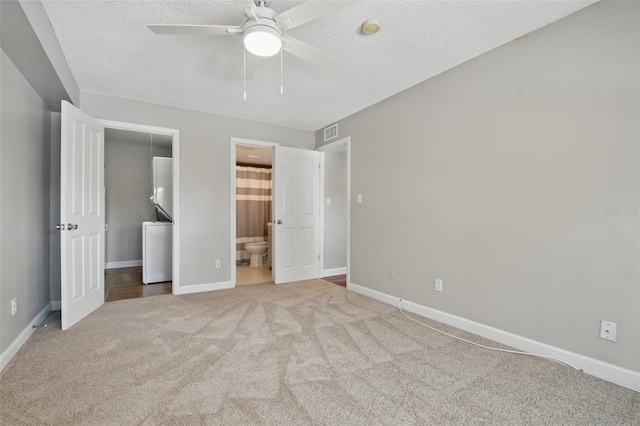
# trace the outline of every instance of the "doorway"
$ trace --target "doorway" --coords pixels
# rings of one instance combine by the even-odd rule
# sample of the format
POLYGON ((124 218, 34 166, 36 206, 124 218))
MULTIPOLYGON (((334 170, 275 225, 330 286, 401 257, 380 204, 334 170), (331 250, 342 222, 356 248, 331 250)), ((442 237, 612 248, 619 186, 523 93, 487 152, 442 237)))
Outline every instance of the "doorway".
POLYGON ((272 195, 274 144, 262 142, 237 139, 233 139, 231 144, 232 162, 231 166, 232 176, 231 182, 232 194, 231 204, 232 208, 232 282, 237 286, 268 283, 273 284, 273 273, 272 220, 273 216, 272 195))
MULTIPOLYGON (((154 135, 154 138, 170 138, 171 142, 171 148, 173 184, 173 197, 172 213, 173 223, 171 227, 171 239, 173 243, 171 247, 171 294, 180 294, 180 246, 179 248, 180 237, 180 131, 177 129, 133 123, 129 123, 121 121, 103 120, 97 120, 106 130, 117 130, 150 135, 154 135)), ((150 287, 146 292, 154 292, 150 287)), ((129 277, 120 277, 123 279, 129 279, 129 277)))
MULTIPOLYGON (((172 293, 171 270, 171 213, 166 216, 163 207, 159 208, 149 200, 152 193, 156 193, 156 175, 162 172, 166 174, 170 186, 166 192, 172 194, 173 190, 171 170, 162 170, 172 165, 172 137, 168 135, 106 128, 104 153, 105 183, 105 302, 172 293), (147 264, 143 266, 144 252, 148 255, 147 264), (152 242, 147 235, 153 235, 152 242), (151 273, 155 275, 153 279, 149 277, 151 273)), ((163 205, 170 211, 171 195, 163 201, 163 205)))
POLYGON ((348 137, 317 148, 321 153, 321 219, 322 226, 321 237, 321 277, 326 280, 342 286, 347 287, 349 282, 350 228, 350 138, 348 137))
MULTIPOLYGON (((60 177, 60 223, 55 227, 64 232, 60 237, 61 293, 62 330, 68 329, 104 304, 105 300, 104 272, 105 268, 105 212, 104 157, 104 129, 115 129, 166 135, 170 135, 172 139, 172 173, 174 177, 173 185, 176 189, 172 203, 174 224, 171 228, 170 234, 173 241, 180 241, 179 202, 180 153, 179 144, 179 130, 137 124, 96 119, 66 101, 61 102, 60 177)), ((180 294, 179 246, 175 243, 172 247, 172 294, 180 294)))
POLYGON ((237 180, 235 167, 236 163, 236 146, 240 145, 270 149, 272 153, 272 215, 273 221, 271 241, 271 278, 276 285, 297 281, 302 281, 320 278, 320 261, 321 257, 320 244, 320 152, 313 150, 281 146, 275 143, 235 138, 231 138, 230 151, 230 169, 231 239, 230 243, 231 287, 237 286, 237 271, 236 263, 238 248, 236 237, 237 219, 236 204, 237 180))

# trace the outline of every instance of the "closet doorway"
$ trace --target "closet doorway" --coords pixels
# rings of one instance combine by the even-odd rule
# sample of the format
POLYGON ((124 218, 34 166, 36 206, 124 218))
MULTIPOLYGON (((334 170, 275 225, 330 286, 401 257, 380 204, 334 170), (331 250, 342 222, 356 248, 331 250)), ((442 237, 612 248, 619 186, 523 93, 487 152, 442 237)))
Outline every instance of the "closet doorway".
POLYGON ((237 286, 268 283, 273 285, 273 274, 272 221, 273 209, 272 205, 273 159, 273 145, 265 142, 236 140, 232 145, 232 152, 234 156, 232 167, 232 196, 232 218, 236 220, 232 225, 232 237, 234 250, 232 254, 233 263, 232 274, 232 281, 237 286))
POLYGON ((350 249, 349 243, 350 227, 350 138, 348 137, 322 146, 316 149, 322 153, 321 162, 321 220, 323 224, 323 230, 321 234, 321 277, 326 280, 345 287, 349 281, 348 277, 350 249))

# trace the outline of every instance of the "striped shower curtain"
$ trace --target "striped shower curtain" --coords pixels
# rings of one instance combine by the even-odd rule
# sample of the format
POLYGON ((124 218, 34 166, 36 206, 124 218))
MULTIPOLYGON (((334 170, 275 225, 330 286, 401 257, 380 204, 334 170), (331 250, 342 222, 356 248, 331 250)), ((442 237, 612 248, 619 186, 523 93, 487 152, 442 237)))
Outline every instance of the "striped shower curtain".
POLYGON ((267 223, 271 221, 272 181, 272 170, 268 168, 241 166, 236 166, 236 264, 249 263, 250 254, 243 249, 246 242, 267 241, 267 223))

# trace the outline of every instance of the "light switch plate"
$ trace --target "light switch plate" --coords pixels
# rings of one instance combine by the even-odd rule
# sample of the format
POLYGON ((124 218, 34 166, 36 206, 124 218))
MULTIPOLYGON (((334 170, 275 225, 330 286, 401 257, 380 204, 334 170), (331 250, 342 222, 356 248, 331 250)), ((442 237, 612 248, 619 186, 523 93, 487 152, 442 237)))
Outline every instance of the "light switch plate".
POLYGON ((443 281, 440 279, 435 279, 435 290, 441 292, 443 291, 443 281))
POLYGON ((357 202, 358 204, 362 204, 363 200, 362 194, 357 194, 357 202))

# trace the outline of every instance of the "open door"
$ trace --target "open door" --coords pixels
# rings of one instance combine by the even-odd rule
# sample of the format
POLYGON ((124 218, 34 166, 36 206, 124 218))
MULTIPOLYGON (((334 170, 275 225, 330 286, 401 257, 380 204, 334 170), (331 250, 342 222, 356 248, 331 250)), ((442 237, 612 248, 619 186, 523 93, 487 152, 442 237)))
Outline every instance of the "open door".
POLYGON ((308 279, 319 278, 319 232, 320 228, 319 213, 319 152, 280 146, 276 146, 274 162, 274 223, 273 227, 274 239, 274 282, 277 284, 308 279))
POLYGON ((99 122, 67 102, 62 101, 61 120, 61 226, 61 299, 62 329, 66 330, 104 304, 104 207, 104 128, 99 122))

